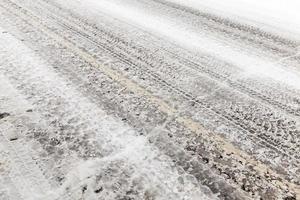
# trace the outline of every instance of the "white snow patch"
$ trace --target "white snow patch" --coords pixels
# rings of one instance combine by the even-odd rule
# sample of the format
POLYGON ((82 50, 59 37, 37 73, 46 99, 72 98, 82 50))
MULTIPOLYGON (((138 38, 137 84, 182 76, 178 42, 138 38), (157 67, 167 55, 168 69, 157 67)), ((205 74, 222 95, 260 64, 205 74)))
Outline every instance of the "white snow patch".
POLYGON ((84 0, 86 1, 77 0, 77 2, 73 1, 68 1, 68 5, 78 9, 77 11, 82 12, 86 15, 96 17, 98 12, 102 12, 120 20, 141 28, 159 36, 163 36, 167 39, 193 51, 209 53, 230 63, 232 63, 241 68, 244 72, 243 74, 239 74, 239 79, 243 76, 248 76, 267 77, 283 83, 298 89, 300 89, 300 75, 299 71, 288 69, 279 64, 281 62, 274 62, 267 58, 250 54, 246 51, 242 51, 233 45, 218 39, 202 33, 183 23, 180 23, 175 19, 166 18, 165 13, 152 12, 148 7, 142 8, 130 4, 116 0, 112 1, 104 0, 84 0))
POLYGON ((285 35, 289 31, 288 36, 293 37, 299 40, 300 38, 300 1, 296 0, 226 0, 222 1, 218 0, 167 0, 167 1, 190 7, 199 10, 208 12, 213 13, 219 16, 225 17, 251 25, 258 26, 264 29, 273 31, 285 35))

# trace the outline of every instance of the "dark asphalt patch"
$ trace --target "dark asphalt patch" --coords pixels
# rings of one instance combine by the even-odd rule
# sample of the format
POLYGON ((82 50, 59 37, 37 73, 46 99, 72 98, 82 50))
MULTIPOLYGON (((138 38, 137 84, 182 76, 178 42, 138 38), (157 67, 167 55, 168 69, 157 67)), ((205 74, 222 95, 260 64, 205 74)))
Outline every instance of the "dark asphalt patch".
POLYGON ((0 113, 0 120, 9 116, 10 116, 10 114, 5 112, 4 113, 0 113))

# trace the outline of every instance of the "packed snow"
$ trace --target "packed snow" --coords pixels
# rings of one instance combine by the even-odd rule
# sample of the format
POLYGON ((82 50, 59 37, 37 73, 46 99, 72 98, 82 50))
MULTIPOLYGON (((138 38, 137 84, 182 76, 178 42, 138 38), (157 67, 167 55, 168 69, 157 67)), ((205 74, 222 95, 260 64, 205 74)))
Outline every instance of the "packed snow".
MULTIPOLYGON (((98 18, 96 13, 103 12, 122 21, 141 28, 141 29, 146 30, 160 37, 164 37, 165 39, 180 45, 185 48, 195 51, 215 56, 235 65, 245 72, 238 75, 240 77, 255 77, 270 78, 288 85, 295 88, 299 89, 300 75, 299 71, 283 67, 281 65, 281 59, 274 61, 264 57, 264 56, 252 54, 250 49, 245 49, 237 44, 225 41, 216 37, 208 35, 199 28, 185 21, 181 21, 179 17, 174 16, 168 13, 165 13, 158 9, 149 8, 144 6, 142 2, 126 0, 123 1, 117 0, 110 1, 106 0, 92 0, 80 1, 82 0, 72 1, 59 2, 67 5, 81 13, 94 19, 98 18)), ((195 7, 201 10, 201 7, 196 3, 199 1, 188 1, 183 4, 194 7, 195 7)), ((222 8, 220 3, 220 9, 227 11, 226 7, 222 8)), ((235 0, 231 0, 230 3, 234 4, 235 0)), ((182 3, 185 1, 175 1, 178 3, 182 3)), ((213 3, 209 5, 214 5, 213 3)))

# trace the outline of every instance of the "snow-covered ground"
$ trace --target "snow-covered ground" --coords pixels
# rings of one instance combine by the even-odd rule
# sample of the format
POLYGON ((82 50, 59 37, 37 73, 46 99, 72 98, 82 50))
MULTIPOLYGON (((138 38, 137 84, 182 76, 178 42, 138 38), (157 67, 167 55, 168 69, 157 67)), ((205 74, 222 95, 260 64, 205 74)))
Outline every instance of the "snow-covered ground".
MULTIPOLYGON (((191 22, 180 19, 180 16, 176 16, 159 7, 152 7, 149 5, 145 6, 143 1, 129 0, 87 0, 83 1, 79 0, 68 0, 63 2, 59 2, 76 10, 86 16, 96 19, 98 13, 104 12, 108 15, 152 33, 167 40, 180 45, 190 50, 212 55, 235 65, 241 69, 244 73, 238 74, 237 77, 244 76, 253 76, 265 78, 270 78, 288 85, 295 88, 300 89, 299 81, 300 75, 299 69, 287 68, 281 66, 281 62, 287 58, 282 58, 275 60, 271 60, 267 57, 261 54, 255 54, 252 49, 248 49, 244 46, 232 41, 223 40, 217 36, 210 35, 206 32, 202 31, 202 26, 198 27, 196 19, 191 22)), ((255 4, 251 7, 245 5, 241 3, 236 4, 234 0, 227 2, 220 3, 205 1, 183 1, 171 0, 174 2, 189 6, 203 11, 202 2, 217 8, 228 13, 228 17, 233 16, 229 13, 234 10, 234 5, 239 8, 244 7, 254 12, 256 6, 260 8, 257 10, 258 14, 266 7, 263 0, 260 7, 259 3, 255 4), (227 6, 222 7, 223 4, 227 6)), ((249 12, 243 12, 243 10, 236 8, 242 16, 248 19, 252 19, 249 15, 256 17, 259 15, 249 12)), ((270 19, 266 25, 268 27, 274 25, 273 21, 270 19)), ((276 25, 289 28, 291 25, 284 25, 277 23, 276 25)), ((299 51, 290 56, 292 57, 298 55, 299 51)), ((298 18, 295 15, 294 21, 299 22, 298 18)), ((287 13, 287 9, 281 12, 287 13)), ((259 23, 255 25, 261 27, 259 23)), ((258 18, 262 20, 267 18, 258 18)), ((295 24, 291 27, 294 27, 298 24, 295 24)), ((279 18, 283 19, 280 14, 279 18)))
MULTIPOLYGON (((22 184, 20 180, 24 182, 23 188, 16 188, 15 192, 22 194, 24 199, 63 199, 67 197, 66 190, 75 190, 85 185, 86 189, 84 199, 96 199, 96 195, 93 191, 97 189, 96 176, 104 176, 107 180, 102 183, 108 188, 120 181, 128 182, 121 187, 127 187, 131 184, 135 187, 143 187, 149 194, 149 199, 153 195, 161 199, 210 199, 215 198, 206 196, 186 175, 178 172, 170 159, 159 152, 153 145, 149 144, 146 137, 140 136, 130 127, 108 115, 75 90, 70 84, 60 77, 30 49, 0 27, 0 58, 7 63, 0 66, 0 110, 4 110, 11 114, 5 121, 0 123, 0 136, 6 140, 0 142, 1 146, 11 145, 15 152, 9 152, 6 148, 2 150, 11 156, 21 159, 22 155, 17 153, 31 148, 30 141, 25 142, 20 147, 16 147, 19 141, 25 140, 23 135, 13 128, 11 121, 17 120, 21 116, 30 118, 35 123, 39 122, 41 126, 47 124, 41 116, 25 113, 32 106, 26 101, 26 97, 19 94, 5 77, 3 73, 9 65, 11 70, 24 82, 24 86, 20 85, 19 88, 29 86, 28 79, 32 84, 31 93, 37 98, 46 99, 45 93, 53 97, 48 103, 49 107, 45 110, 51 110, 50 105, 56 106, 55 100, 60 101, 60 112, 64 112, 81 118, 79 122, 88 126, 89 131, 83 131, 77 138, 88 136, 90 145, 94 143, 101 147, 102 158, 89 159, 88 161, 69 155, 61 160, 61 166, 57 166, 52 160, 47 161, 53 165, 53 173, 58 169, 66 172, 66 179, 64 184, 59 188, 42 187, 41 183, 48 185, 44 177, 37 177, 41 174, 39 169, 34 169, 28 164, 29 160, 19 164, 17 160, 10 160, 8 166, 3 166, 1 175, 8 175, 3 178, 10 180, 16 185, 22 184), (26 178, 26 174, 29 169, 36 174, 35 179, 26 178), (14 170, 10 170, 18 167, 24 168, 16 175, 14 170), (96 135, 86 135, 93 129, 96 135), (18 140, 11 144, 11 138, 18 140), (72 159, 73 164, 67 163, 72 159), (182 179, 182 184, 178 181, 182 179), (109 177, 106 173, 110 173, 109 177)), ((114 199, 118 195, 111 190, 106 193, 106 199, 114 199)), ((14 197, 10 190, 11 185, 2 183, 1 187, 14 197)), ((70 195, 73 199, 81 198, 78 194, 74 193, 70 195)), ((61 120, 66 119, 62 116, 61 120)), ((20 125, 25 126, 25 123, 20 125)))
POLYGON ((168 1, 176 3, 198 9, 221 16, 236 20, 241 22, 256 26, 277 32, 278 31, 283 35, 287 34, 296 38, 299 40, 300 38, 300 1, 296 0, 226 0, 222 1, 216 0, 168 0, 168 1))
POLYGON ((293 1, 288 5, 278 0, 270 2, 265 1, 231 0, 224 1, 210 0, 67 0, 1 0, 0 6, 0 199, 19 200, 83 200, 125 200, 268 199, 296 199, 300 197, 300 66, 297 1, 293 1))

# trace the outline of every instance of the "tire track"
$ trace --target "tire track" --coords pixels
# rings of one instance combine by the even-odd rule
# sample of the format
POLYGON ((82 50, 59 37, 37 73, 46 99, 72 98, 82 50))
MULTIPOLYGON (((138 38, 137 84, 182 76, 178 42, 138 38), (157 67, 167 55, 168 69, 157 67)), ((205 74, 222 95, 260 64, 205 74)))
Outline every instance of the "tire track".
MULTIPOLYGON (((202 74, 206 75, 215 81, 221 84, 225 83, 229 86, 247 95, 252 98, 257 99, 285 112, 295 117, 300 117, 300 105, 297 107, 288 106, 286 102, 281 102, 276 100, 277 94, 272 95, 273 97, 268 96, 258 90, 254 88, 251 88, 250 84, 235 80, 227 73, 223 71, 210 70, 215 67, 206 62, 201 64, 194 61, 190 57, 187 60, 185 57, 176 55, 176 54, 164 48, 162 50, 162 54, 168 53, 172 58, 177 60, 182 66, 188 67, 197 71, 202 74), (207 67, 204 65, 208 65, 207 67)), ((165 62, 163 64, 155 65, 157 58, 156 56, 153 56, 148 59, 145 54, 139 54, 137 51, 133 52, 128 52, 129 45, 131 49, 136 49, 136 48, 129 43, 124 41, 120 38, 116 37, 102 29, 102 30, 82 20, 70 13, 67 14, 73 18, 71 18, 65 15, 64 17, 56 16, 54 18, 52 14, 61 12, 62 11, 57 12, 53 12, 47 16, 53 19, 57 22, 65 22, 69 24, 77 25, 82 24, 81 27, 89 27, 88 31, 91 35, 84 34, 83 37, 90 38, 94 41, 98 41, 95 36, 100 37, 104 37, 100 35, 106 35, 106 38, 111 38, 107 41, 106 48, 110 47, 116 48, 117 45, 119 49, 118 54, 125 54, 121 52, 127 52, 126 59, 130 55, 131 57, 144 63, 148 65, 152 68, 156 68, 159 66, 164 67, 169 65, 165 62), (150 63, 146 60, 151 60, 152 63, 150 63), (69 22, 65 21, 68 17, 69 22), (124 47, 119 47, 120 45, 124 47)), ((288 94, 284 94, 284 96, 287 96, 288 104, 293 104, 295 97, 288 94)), ((142 47, 138 47, 137 49, 143 49, 138 52, 148 52, 142 47)), ((77 33, 83 32, 77 29, 73 31, 77 33)), ((47 3, 55 4, 51 2, 47 3)), ((70 25, 66 25, 70 28, 70 25)), ((276 89, 275 87, 270 89, 276 89)))
POLYGON ((299 42, 284 38, 278 35, 271 34, 259 28, 253 26, 240 24, 241 23, 231 21, 230 19, 226 19, 209 13, 204 12, 188 7, 167 1, 168 0, 152 0, 155 2, 162 5, 173 8, 182 12, 190 14, 198 17, 204 25, 215 31, 224 34, 228 37, 234 40, 247 41, 264 50, 274 54, 285 57, 291 55, 295 54, 296 50, 299 45, 299 42))
MULTIPOLYGON (((8 57, 7 64, 0 67, 0 71, 10 80, 12 85, 20 91, 33 105, 36 111, 42 115, 49 125, 49 130, 43 134, 38 130, 30 134, 41 143, 47 152, 47 158, 53 158, 54 162, 49 170, 57 175, 59 171, 63 171, 64 179, 62 186, 44 198, 59 199, 71 190, 70 199, 78 199, 78 197, 95 199, 98 194, 100 198, 116 199, 127 198, 138 199, 147 198, 176 199, 192 199, 193 195, 206 199, 215 199, 209 190, 203 193, 203 186, 197 183, 193 183, 185 173, 178 173, 176 166, 170 165, 171 161, 149 144, 145 137, 136 135, 134 130, 120 122, 108 116, 73 87, 71 83, 55 73, 52 69, 37 58, 34 53, 21 45, 16 53, 12 53, 11 48, 19 44, 8 36, 2 39, 11 42, 8 52, 1 56, 8 57), (72 152, 78 155, 79 159, 70 166, 62 161, 72 158, 72 152), (50 129, 55 123, 68 126, 61 130, 50 129), (102 185, 103 192, 97 192, 102 185), (177 181, 180 177, 182 182, 177 181), (68 133, 73 133, 72 137, 68 133), (175 186, 179 187, 178 191, 175 186)), ((36 192, 33 187, 32 193, 36 192)))
POLYGON ((43 175, 39 168, 37 167, 26 147, 26 144, 22 144, 18 141, 11 141, 4 135, 11 131, 16 131, 11 128, 12 124, 7 123, 5 124, 1 124, 0 129, 1 142, 6 148, 9 152, 10 166, 8 174, 9 178, 13 183, 16 187, 16 190, 22 195, 22 199, 27 199, 36 198, 36 199, 43 195, 45 192, 50 191, 50 186, 43 175))
MULTIPOLYGON (((92 61, 92 59, 86 55, 86 57, 90 59, 92 62, 89 63, 94 63, 92 64, 99 67, 99 65, 95 63, 94 62, 96 61, 92 61)), ((73 45, 69 43, 67 43, 69 47, 72 47, 74 51, 75 46, 74 48, 73 45)), ((185 121, 187 120, 181 120, 184 122, 187 124, 187 123, 192 123, 193 125, 193 123, 189 121, 190 122, 185 121)), ((200 131, 199 130, 199 128, 198 125, 196 130, 200 131)), ((131 86, 131 90, 132 89, 136 86, 131 86)), ((126 81, 124 79, 121 81, 126 81)), ((142 94, 143 92, 139 90, 142 94)), ((166 112, 168 109, 165 109, 166 112)), ((115 76, 113 74, 110 75, 115 76)), ((66 40, 63 41, 66 42, 66 40)), ((77 49, 76 51, 78 51, 77 49)), ((171 112, 170 110, 169 112, 171 112)))
MULTIPOLYGON (((215 109, 211 104, 207 102, 203 102, 203 99, 199 100, 191 94, 181 89, 177 86, 172 85, 168 82, 164 80, 150 69, 146 66, 143 70, 143 72, 148 74, 148 76, 152 76, 155 81, 162 84, 162 85, 171 89, 182 95, 187 100, 193 102, 197 105, 219 116, 220 118, 229 122, 233 125, 247 132, 253 139, 253 141, 260 140, 266 147, 271 148, 285 156, 290 157, 294 154, 295 149, 289 150, 287 149, 290 147, 280 144, 278 140, 270 137, 275 134, 273 130, 271 133, 265 133, 265 128, 263 128, 262 124, 258 123, 254 126, 248 122, 245 123, 246 120, 245 115, 248 119, 247 113, 240 116, 241 109, 236 113, 234 109, 231 111, 225 111, 215 109), (283 150, 278 149, 277 146, 280 146, 283 150), (258 137, 254 134, 258 131, 258 137), (290 153, 286 153, 287 150, 290 153)), ((79 29, 74 28, 68 24, 60 24, 65 28, 72 31, 72 33, 78 35, 84 39, 87 39, 100 48, 115 57, 121 60, 123 63, 133 67, 135 70, 139 70, 139 66, 131 60, 128 60, 128 56, 124 55, 121 50, 118 50, 117 53, 108 47, 98 42, 95 38, 79 29)), ((299 165, 298 157, 293 157, 293 160, 299 165)), ((60 21, 57 23, 64 21, 63 17, 58 19, 54 22, 60 21)), ((286 134, 290 134, 287 131, 283 130, 286 134)), ((269 120, 274 120, 273 118, 269 120)))

